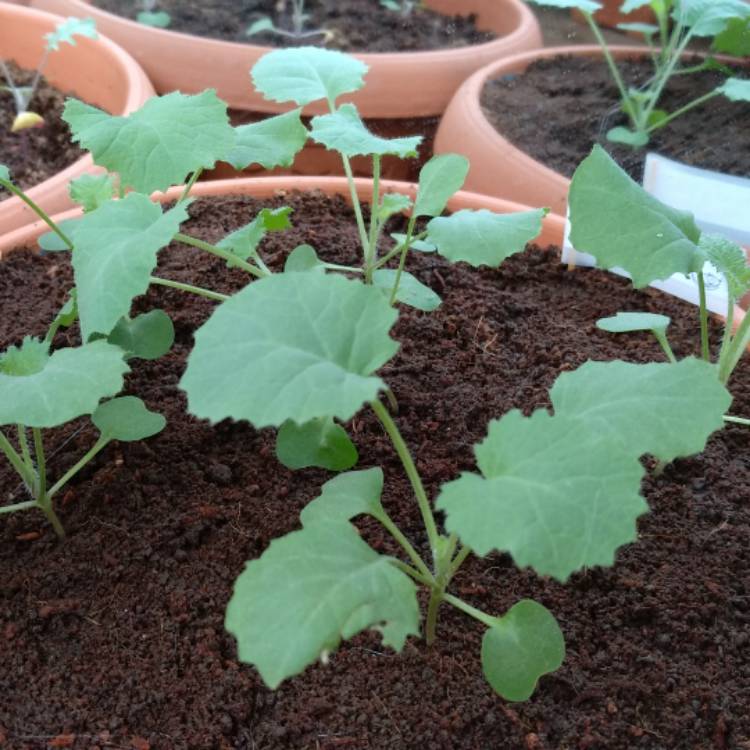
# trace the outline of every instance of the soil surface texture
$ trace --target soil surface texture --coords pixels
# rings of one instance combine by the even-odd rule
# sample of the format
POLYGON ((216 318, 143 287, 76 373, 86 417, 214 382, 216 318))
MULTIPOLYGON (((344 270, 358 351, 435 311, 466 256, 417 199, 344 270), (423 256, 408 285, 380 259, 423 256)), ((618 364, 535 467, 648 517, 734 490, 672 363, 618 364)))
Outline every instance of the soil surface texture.
MULTIPOLYGON (((74 163, 84 154, 70 139, 70 133, 67 124, 61 119, 67 95, 50 85, 42 77, 35 94, 29 105, 29 109, 41 115, 46 120, 42 127, 29 129, 16 133, 11 133, 11 127, 16 115, 12 94, 0 88, 0 162, 9 168, 15 183, 23 189, 31 188, 74 163)), ((22 69, 10 62, 9 67, 16 85, 21 86, 31 84, 35 72, 22 69)), ((0 74, 0 87, 6 83, 0 74)), ((8 196, 2 193, 0 200, 8 196)))
MULTIPOLYGON (((570 178, 579 164, 589 153, 594 143, 600 143, 635 180, 641 181, 647 151, 653 151, 693 166, 745 177, 750 175, 750 104, 731 101, 721 95, 678 118, 653 133, 647 149, 635 149, 609 142, 605 136, 612 127, 627 124, 627 117, 620 111, 618 90, 604 62, 568 56, 534 62, 523 74, 513 74, 488 82, 483 91, 482 104, 486 115, 495 128, 515 145, 534 158, 570 178)), ((672 77, 658 106, 672 113, 698 97, 716 88, 727 76, 714 71, 705 71, 697 74, 672 77)), ((626 83, 637 86, 642 84, 652 75, 652 65, 644 61, 617 61, 626 83)))
MULTIPOLYGON (((246 32, 251 24, 263 17, 269 17, 276 27, 286 31, 292 31, 292 0, 159 0, 158 9, 168 12, 172 18, 169 29, 205 37, 276 47, 297 46, 313 44, 349 52, 402 52, 462 47, 490 41, 496 37, 493 33, 478 29, 475 15, 447 16, 425 8, 414 8, 408 16, 381 6, 379 0, 309 0, 305 5, 305 11, 309 16, 303 31, 322 30, 329 32, 313 36, 297 37, 264 32, 247 36, 246 32)), ((142 7, 140 0, 93 0, 96 6, 135 20, 142 7)))
MULTIPOLYGON (((185 395, 177 388, 196 329, 208 318, 214 303, 155 286, 135 303, 135 313, 164 307, 176 323, 173 351, 158 362, 134 362, 125 389, 168 417, 165 432, 139 444, 112 443, 57 498, 68 540, 60 544, 36 511, 0 518, 0 746, 9 750, 40 750, 51 747, 171 750, 450 750, 669 749, 736 750, 750 746, 750 431, 734 425, 713 436, 702 455, 678 461, 642 484, 651 512, 639 520, 639 541, 620 550, 614 568, 581 571, 566 586, 517 569, 506 555, 468 559, 451 590, 488 613, 502 613, 523 597, 538 599, 556 615, 566 636, 567 658, 558 673, 543 678, 533 698, 511 705, 494 694, 482 676, 479 657, 483 627, 445 604, 440 613, 437 644, 430 648, 415 638, 396 656, 370 632, 342 645, 327 665, 317 664, 271 693, 252 668, 237 662, 235 643, 222 626, 235 577, 276 538, 298 527, 298 513, 331 475, 321 470, 288 471, 274 457, 274 432, 227 421, 214 427, 187 416, 185 395)), ((415 252, 408 268, 443 296, 443 305, 430 315, 405 308, 391 334, 402 344, 399 354, 380 372, 399 400, 398 422, 433 499, 442 483, 476 467, 471 446, 484 438, 488 421, 518 407, 526 413, 549 406, 548 390, 559 374, 590 359, 663 360, 659 347, 648 334, 614 337, 595 328, 595 320, 622 310, 647 310, 672 316, 671 341, 678 358, 697 352, 697 310, 655 291, 635 292, 624 279, 594 269, 566 271, 555 249, 530 248, 493 270, 476 270, 415 252)), ((213 242, 249 220, 263 206, 293 205, 295 229, 268 237, 261 249, 269 265, 279 270, 292 247, 307 241, 327 260, 348 264, 359 262, 354 216, 342 200, 290 193, 265 202, 244 198, 195 201, 186 231, 213 242)), ((43 335, 72 281, 66 255, 8 254, 0 272, 0 350, 29 334, 43 335)), ((420 515, 394 451, 373 415, 364 409, 348 426, 360 453, 359 468, 384 467, 384 506, 423 555, 428 551, 420 515)), ((174 245, 160 253, 159 275, 232 293, 248 281, 244 273, 192 248, 174 245)), ((46 434, 51 475, 57 477, 92 445, 96 432, 83 420, 46 434)), ((750 416, 750 370, 745 363, 734 377, 732 414, 750 416)), ((380 552, 399 554, 374 521, 357 522, 365 538, 380 552)), ((18 502, 24 496, 4 464, 0 468, 1 502, 18 502)), ((78 342, 77 328, 57 335, 55 345, 78 342)))

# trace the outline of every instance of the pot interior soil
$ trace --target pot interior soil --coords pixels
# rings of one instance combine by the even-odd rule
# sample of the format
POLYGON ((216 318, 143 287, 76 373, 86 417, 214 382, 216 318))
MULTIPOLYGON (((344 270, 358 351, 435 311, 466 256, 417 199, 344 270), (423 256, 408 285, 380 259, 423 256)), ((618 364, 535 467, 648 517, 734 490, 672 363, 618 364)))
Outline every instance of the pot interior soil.
MULTIPOLYGON (((314 44, 349 52, 403 52, 460 47, 490 41, 496 37, 493 33, 477 28, 475 15, 447 16, 425 8, 417 8, 407 17, 381 6, 378 0, 308 0, 304 10, 311 15, 305 26, 306 30, 327 29, 331 34, 327 41, 323 35, 299 39, 266 32, 248 37, 245 32, 253 22, 264 16, 270 17, 278 28, 292 30, 291 14, 292 2, 283 0, 169 0, 160 0, 158 7, 171 15, 171 30, 230 41, 280 47, 314 44)), ((95 6, 134 20, 142 7, 140 0, 94 0, 95 6)))
MULTIPOLYGON (((52 737, 72 748, 261 748, 265 750, 550 748, 705 748, 730 750, 750 744, 750 467, 748 430, 731 425, 712 438, 705 452, 645 478, 643 490, 652 511, 639 521, 640 541, 621 550, 614 568, 580 572, 565 586, 516 569, 505 554, 470 560, 455 581, 455 592, 488 612, 502 613, 524 596, 538 599, 556 614, 566 636, 568 655, 560 672, 542 679, 536 694, 525 704, 508 704, 494 694, 481 676, 479 655, 482 627, 445 605, 434 648, 412 639, 400 657, 383 648, 373 633, 343 644, 327 666, 316 665, 271 693, 250 666, 238 664, 233 639, 223 630, 223 615, 234 581, 248 559, 259 556, 272 539, 298 527, 298 513, 331 475, 319 470, 287 471, 274 458, 274 432, 227 421, 213 427, 187 416, 185 398, 177 387, 196 329, 212 311, 211 302, 154 287, 134 305, 139 312, 163 306, 174 318, 177 340, 171 353, 156 363, 135 362, 125 388, 168 417, 165 432, 140 444, 112 444, 60 495, 59 510, 70 537, 62 545, 34 512, 0 519, 0 734, 7 748, 45 748, 52 737)), ((485 436, 488 421, 516 408, 529 411, 548 406, 548 390, 559 373, 592 359, 662 360, 660 350, 648 335, 614 337, 595 329, 595 320, 620 310, 648 310, 673 316, 671 339, 678 357, 696 352, 696 309, 655 291, 635 292, 624 279, 595 270, 565 271, 555 249, 530 248, 493 270, 475 270, 416 252, 409 268, 444 297, 444 305, 431 315, 404 309, 393 333, 402 350, 381 372, 399 399, 398 422, 433 498, 439 484, 475 467, 471 446, 485 436)), ((244 223, 264 205, 293 205, 295 229, 266 240, 263 255, 277 270, 296 243, 310 242, 329 260, 349 264, 359 260, 353 216, 342 200, 290 193, 265 203, 249 198, 198 200, 191 207, 190 232, 211 241, 244 223)), ((43 334, 72 280, 66 256, 7 255, 0 274, 0 348, 19 341, 23 333, 43 334)), ((372 415, 365 410, 348 426, 360 451, 360 468, 381 465, 386 473, 384 505, 422 553, 427 553, 420 517, 395 453, 372 415)), ((243 273, 192 249, 174 246, 161 253, 159 274, 232 293, 247 281, 243 273)), ((75 462, 96 437, 84 421, 46 436, 54 474, 75 462)), ((745 364, 735 376, 733 414, 750 415, 750 370, 745 364)), ((397 553, 373 521, 357 524, 378 551, 397 553)), ((2 464, 0 482, 3 503, 20 498, 17 482, 2 464)), ((60 334, 55 344, 77 343, 76 329, 60 334)))
MULTIPOLYGON (((28 108, 45 118, 43 127, 28 129, 15 134, 10 131, 16 115, 13 99, 10 92, 0 89, 0 162, 9 167, 14 182, 24 189, 30 188, 71 165, 84 154, 71 140, 67 124, 61 119, 67 95, 52 86, 43 77, 28 108)), ((16 84, 20 86, 30 84, 34 76, 34 71, 23 70, 11 62, 9 68, 16 84)), ((0 87, 6 83, 0 74, 0 87)), ((0 194, 0 199, 8 196, 0 194)))
MULTIPOLYGON (((522 74, 510 74, 488 82, 483 91, 481 103, 488 119, 499 132, 527 154, 567 177, 571 177, 579 163, 588 155, 594 143, 600 143, 635 180, 642 181, 646 152, 650 150, 693 166, 745 177, 750 174, 750 104, 730 101, 721 95, 653 133, 647 149, 634 149, 609 142, 605 136, 608 130, 618 125, 627 125, 627 117, 620 111, 618 91, 604 62, 572 56, 536 61, 522 74)), ((721 73, 705 71, 695 75, 677 76, 670 81, 659 106, 671 112, 719 85, 726 78, 721 73)), ((631 85, 642 85, 653 72, 649 61, 617 61, 624 78, 631 85)))

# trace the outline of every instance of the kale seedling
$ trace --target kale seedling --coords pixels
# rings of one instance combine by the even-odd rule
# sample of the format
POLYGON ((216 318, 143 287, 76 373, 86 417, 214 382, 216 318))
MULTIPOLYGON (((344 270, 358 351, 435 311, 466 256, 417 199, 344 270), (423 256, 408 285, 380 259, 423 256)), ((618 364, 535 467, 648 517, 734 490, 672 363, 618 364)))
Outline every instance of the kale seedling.
POLYGON ((289 2, 291 6, 291 17, 292 29, 288 30, 276 25, 270 17, 266 16, 259 18, 246 29, 246 36, 252 36, 263 32, 267 32, 293 39, 298 42, 311 37, 322 36, 328 41, 333 34, 328 30, 323 28, 319 29, 305 29, 305 26, 311 15, 305 12, 305 0, 286 0, 282 0, 281 7, 285 8, 289 2))
POLYGON ((165 11, 158 11, 158 0, 141 0, 141 9, 138 13, 136 19, 140 23, 157 28, 165 28, 169 26, 171 22, 171 15, 165 11))
POLYGON ((69 18, 59 24, 54 31, 45 35, 46 43, 43 55, 40 61, 31 84, 27 86, 20 86, 16 84, 6 61, 0 57, 0 70, 5 80, 5 84, 0 89, 9 92, 13 98, 16 114, 11 130, 17 132, 26 129, 43 125, 44 121, 41 115, 29 109, 30 104, 35 94, 47 63, 51 54, 59 50, 61 44, 66 43, 76 46, 75 37, 80 36, 96 39, 97 35, 94 21, 90 19, 69 18))
POLYGON ((649 46, 654 72, 642 87, 627 87, 608 46, 592 14, 603 6, 594 0, 528 0, 538 5, 562 8, 576 8, 582 13, 602 50, 607 65, 620 93, 620 107, 629 118, 629 127, 618 126, 607 131, 607 139, 634 147, 642 147, 648 144, 651 134, 687 112, 719 96, 724 96, 733 101, 750 101, 750 80, 730 76, 714 90, 695 99, 671 113, 658 107, 665 88, 672 77, 710 69, 723 69, 716 61, 709 59, 697 66, 680 67, 681 59, 691 41, 700 37, 714 38, 726 31, 730 24, 750 20, 750 6, 742 0, 721 0, 713 3, 702 0, 624 0, 621 9, 624 14, 648 5, 652 9, 658 21, 658 25, 640 24, 620 24, 621 29, 643 34, 649 46))

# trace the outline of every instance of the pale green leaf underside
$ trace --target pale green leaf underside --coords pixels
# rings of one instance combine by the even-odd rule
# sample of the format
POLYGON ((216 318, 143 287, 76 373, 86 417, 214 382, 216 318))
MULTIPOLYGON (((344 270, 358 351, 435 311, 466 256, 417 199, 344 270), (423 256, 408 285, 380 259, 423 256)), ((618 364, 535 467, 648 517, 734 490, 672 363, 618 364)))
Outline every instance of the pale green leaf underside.
POLYGON ((553 416, 540 409, 528 419, 515 410, 490 424, 488 437, 474 448, 482 475, 465 473, 458 479, 443 486, 436 507, 446 512, 446 528, 481 556, 495 550, 509 552, 519 567, 531 566, 539 575, 550 575, 564 582, 574 572, 584 567, 612 565, 617 548, 636 539, 636 519, 648 509, 639 491, 643 470, 636 456, 627 455, 617 441, 606 438, 606 433, 592 430, 581 420, 564 416, 553 416))
POLYGON ((122 389, 123 375, 130 370, 124 361, 121 349, 103 341, 98 341, 76 348, 65 348, 54 352, 40 371, 28 376, 13 376, 0 373, 0 424, 22 423, 29 427, 49 428, 61 425, 77 417, 92 413, 97 407, 101 399, 114 395, 122 389))
MULTIPOLYGON (((423 311, 430 312, 438 308, 442 302, 440 296, 409 273, 404 271, 401 275, 396 296, 397 301, 423 311)), ((389 299, 398 273, 396 269, 380 269, 373 274, 373 283, 385 293, 387 299, 389 299)))
POLYGON ((382 513, 381 498, 384 480, 382 469, 378 468, 344 473, 325 483, 322 488, 321 494, 304 508, 300 516, 302 525, 307 526, 322 520, 347 521, 364 514, 380 517, 382 513))
POLYGON ((141 109, 126 117, 112 116, 101 110, 74 99, 67 100, 63 118, 71 127, 73 139, 92 153, 95 163, 119 174, 123 185, 143 193, 166 190, 170 186, 184 183, 189 174, 201 168, 211 168, 219 161, 227 158, 235 144, 235 132, 229 124, 226 106, 211 89, 192 96, 177 92, 149 99, 141 109))
POLYGON ((435 217, 440 215, 445 208, 449 200, 463 185, 469 170, 469 162, 465 157, 455 154, 443 154, 431 158, 420 171, 418 193, 413 212, 415 216, 426 216, 435 217))
POLYGON ((620 333, 640 331, 665 331, 670 324, 671 319, 667 316, 649 313, 631 312, 619 312, 614 316, 597 320, 597 327, 602 330, 612 333, 620 333))
POLYGON ((194 415, 217 422, 225 418, 246 419, 257 427, 278 426, 290 418, 299 424, 327 415, 347 422, 365 402, 373 400, 384 384, 372 374, 395 354, 399 345, 387 334, 398 316, 378 289, 334 274, 287 273, 255 281, 219 307, 205 325, 195 334, 195 345, 180 385, 188 393, 189 409, 194 415))
POLYGON ((484 675, 494 690, 505 699, 511 701, 524 701, 532 695, 541 676, 556 671, 562 664, 565 654, 564 637, 554 616, 542 605, 532 600, 520 600, 503 617, 499 618, 496 626, 487 630, 482 641, 481 658, 484 675))
POLYGON ((141 399, 131 396, 125 396, 108 401, 100 405, 92 415, 92 421, 105 438, 126 442, 133 442, 145 439, 162 431, 166 425, 166 419, 160 414, 149 410, 141 399))
POLYGON ((334 150, 348 157, 375 155, 379 156, 392 155, 403 158, 416 156, 418 147, 422 140, 422 136, 393 138, 389 139, 378 136, 370 132, 360 117, 354 104, 343 104, 335 112, 312 118, 310 137, 330 150, 334 150))
POLYGON ((332 103, 339 96, 362 88, 368 67, 354 57, 335 51, 311 46, 276 50, 263 56, 251 71, 254 87, 268 99, 277 102, 294 102, 299 105, 305 105, 316 100, 325 99, 332 103))
POLYGON ((700 248, 707 258, 725 277, 730 295, 733 301, 737 302, 750 288, 750 268, 746 254, 740 246, 725 237, 703 233, 700 239, 700 248))
POLYGON ((299 425, 291 421, 285 422, 279 430, 276 443, 276 455, 280 462, 289 469, 296 470, 311 467, 316 467, 334 471, 344 471, 351 468, 357 463, 358 453, 345 429, 327 416, 299 425))
POLYGON ((11 178, 9 169, 5 164, 0 164, 0 180, 7 182, 11 182, 11 178))
POLYGON ((364 542, 351 524, 345 522, 321 521, 272 542, 261 558, 250 562, 237 580, 227 611, 225 623, 227 630, 237 638, 239 660, 256 666, 266 684, 273 690, 285 679, 299 673, 322 656, 335 650, 342 639, 347 639, 369 627, 376 627, 382 632, 384 644, 400 652, 407 637, 419 634, 419 612, 414 583, 385 557, 378 555, 364 542))
POLYGON ((244 169, 256 163, 267 169, 291 166, 297 154, 302 148, 307 140, 308 132, 301 120, 301 108, 254 123, 236 127, 236 143, 226 160, 236 169, 244 169))
POLYGON ((750 101, 750 79, 735 78, 728 78, 717 90, 732 101, 750 101))
POLYGON ((569 195, 572 245, 579 251, 595 256, 600 266, 605 268, 622 267, 632 276, 634 287, 640 288, 658 279, 665 279, 676 273, 687 274, 703 266, 696 247, 701 234, 690 214, 666 206, 648 194, 625 173, 600 146, 595 146, 590 156, 583 161, 574 174, 569 195))
POLYGON ((83 337, 86 341, 94 332, 108 335, 121 318, 129 313, 133 298, 146 292, 155 265, 158 250, 167 245, 178 231, 180 224, 188 218, 187 203, 183 202, 163 214, 161 205, 152 202, 147 196, 131 192, 122 200, 108 202, 95 211, 84 215, 76 225, 74 241, 73 264, 78 295, 78 305, 83 337))
POLYGON ((59 51, 61 43, 66 43, 75 47, 76 43, 75 36, 86 37, 92 39, 97 39, 98 35, 94 20, 90 18, 83 19, 74 17, 70 17, 65 20, 56 26, 55 31, 45 34, 48 50, 53 51, 59 51))
POLYGON ((440 254, 452 261, 464 261, 475 267, 483 265, 496 267, 509 256, 523 250, 527 244, 540 234, 545 210, 541 209, 507 214, 497 214, 485 209, 475 211, 463 209, 447 217, 432 218, 427 227, 427 241, 435 245, 440 254))
POLYGON ((585 422, 593 434, 606 434, 620 441, 630 454, 637 456, 648 453, 663 461, 696 454, 703 450, 710 435, 723 427, 723 417, 732 402, 731 396, 718 379, 715 366, 702 360, 687 358, 675 364, 667 363, 635 364, 618 361, 610 362, 587 362, 575 371, 560 375, 549 394, 557 416, 576 417, 585 422))

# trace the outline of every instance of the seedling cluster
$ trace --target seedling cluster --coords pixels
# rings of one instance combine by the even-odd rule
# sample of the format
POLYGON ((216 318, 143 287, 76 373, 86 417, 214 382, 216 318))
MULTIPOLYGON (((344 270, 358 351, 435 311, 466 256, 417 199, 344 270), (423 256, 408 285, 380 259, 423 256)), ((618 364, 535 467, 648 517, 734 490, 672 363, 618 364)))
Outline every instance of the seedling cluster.
POLYGON ((331 32, 325 28, 317 29, 305 29, 306 25, 310 18, 310 14, 305 11, 305 0, 282 0, 282 7, 291 6, 291 29, 286 29, 278 25, 268 16, 260 17, 247 28, 246 35, 251 36, 264 32, 269 32, 279 36, 292 39, 299 43, 306 39, 314 37, 321 37, 327 40, 331 38, 331 32))
MULTIPOLYGON (((510 700, 528 699, 541 676, 558 669, 564 657, 564 637, 552 613, 536 601, 521 599, 503 613, 483 613, 450 590, 454 578, 470 556, 506 551, 518 565, 565 583, 575 571, 613 563, 618 547, 636 540, 636 521, 648 508, 640 492, 645 453, 664 463, 700 452, 712 433, 721 428, 732 399, 725 386, 747 342, 750 322, 727 334, 717 368, 706 356, 662 363, 591 362, 559 376, 550 392, 551 405, 526 416, 516 409, 489 422, 486 438, 474 447, 477 468, 444 484, 432 499, 388 405, 399 397, 378 372, 400 349, 390 334, 403 304, 429 314, 441 304, 440 296, 407 270, 411 253, 436 253, 450 261, 495 268, 540 234, 545 209, 506 214, 464 209, 444 215, 469 166, 459 155, 436 156, 423 167, 415 196, 385 190, 380 177, 383 156, 415 157, 420 137, 382 138, 370 132, 353 104, 338 101, 362 87, 367 67, 355 58, 311 46, 270 52, 251 71, 255 86, 266 98, 297 107, 251 126, 230 127, 226 106, 212 90, 193 96, 175 93, 152 100, 128 117, 116 117, 71 99, 64 115, 76 139, 108 173, 75 181, 70 192, 85 210, 81 218, 58 225, 37 208, 52 231, 40 240, 46 251, 71 251, 75 285, 58 325, 79 324, 83 345, 49 353, 56 326, 43 342, 29 339, 0 359, 0 401, 18 405, 0 412, 4 424, 18 425, 18 449, 5 436, 1 446, 27 487, 32 499, 4 511, 40 507, 52 520, 50 495, 80 467, 75 466, 47 492, 41 430, 89 413, 102 434, 83 462, 113 439, 138 439, 157 432, 164 422, 129 397, 105 401, 119 392, 128 356, 159 356, 172 344, 167 314, 158 310, 130 320, 132 301, 155 283, 218 301, 211 318, 199 329, 181 382, 191 414, 215 423, 228 418, 277 429, 277 457, 290 468, 316 466, 341 473, 326 483, 300 514, 301 528, 275 541, 238 576, 225 624, 237 639, 240 659, 254 665, 272 689, 319 659, 325 663, 341 641, 371 627, 381 633, 384 644, 400 652, 410 635, 436 640, 440 606, 453 606, 485 627, 481 653, 483 672, 494 691, 510 700), (288 166, 309 139, 341 155, 361 247, 360 262, 349 267, 331 263, 308 244, 292 249, 281 271, 273 271, 262 256, 261 238, 290 226, 290 209, 265 210, 213 245, 183 232, 192 186, 203 171, 222 159, 238 168, 288 166), (354 469, 359 457, 345 424, 363 409, 370 410, 390 439, 410 484, 424 531, 411 540, 388 514, 383 471, 378 466, 354 469), (154 276, 158 253, 172 242, 199 248, 246 272, 248 283, 235 295, 154 276), (391 537, 399 556, 378 554, 360 535, 351 521, 365 514, 378 521, 391 537), (372 158, 373 175, 369 217, 351 173, 354 155, 372 158), (53 372, 63 357, 77 360, 81 369, 69 368, 74 387, 60 391, 53 372), (150 193, 185 184, 178 201, 168 209, 150 199, 150 193), (304 127, 301 108, 320 100, 329 110, 304 127), (396 214, 408 215, 405 233, 390 235, 387 221, 396 214), (429 604, 423 624, 416 595, 422 586, 429 604), (25 447, 27 428, 32 430, 36 453, 25 447)), ((598 149, 578 170, 571 199, 575 243, 607 264, 627 265, 637 286, 675 270, 691 273, 705 256, 738 281, 733 294, 748 286, 748 270, 728 243, 702 237, 690 218, 649 199, 598 149), (621 194, 622 232, 598 221, 612 185, 621 194), (615 239, 612 258, 602 249, 604 233, 615 239)), ((23 197, 6 170, 0 169, 0 185, 23 197)), ((648 326, 663 333, 664 321, 649 320, 648 326)))

